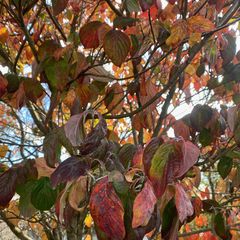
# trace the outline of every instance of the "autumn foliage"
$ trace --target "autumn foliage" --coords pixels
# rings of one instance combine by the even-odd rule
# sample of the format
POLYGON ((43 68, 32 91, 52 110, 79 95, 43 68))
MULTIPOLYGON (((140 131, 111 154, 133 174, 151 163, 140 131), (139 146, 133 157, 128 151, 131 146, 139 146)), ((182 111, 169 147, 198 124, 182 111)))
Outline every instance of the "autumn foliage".
POLYGON ((70 239, 130 240, 151 239, 240 239, 240 222, 240 53, 237 44, 240 40, 240 0, 234 0, 123 0, 99 0, 95 1, 75 0, 0 0, 0 202, 0 217, 18 238, 26 240, 31 238, 55 240, 70 239))

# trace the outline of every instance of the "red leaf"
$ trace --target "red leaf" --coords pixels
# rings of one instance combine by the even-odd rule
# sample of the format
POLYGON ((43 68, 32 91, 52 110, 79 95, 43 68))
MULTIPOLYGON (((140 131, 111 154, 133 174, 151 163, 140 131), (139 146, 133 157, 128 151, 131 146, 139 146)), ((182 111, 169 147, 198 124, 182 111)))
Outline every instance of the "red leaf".
POLYGON ((225 3, 225 0, 216 0, 216 9, 219 13, 223 8, 225 3))
POLYGON ((138 148, 136 152, 133 157, 132 163, 133 167, 142 169, 143 167, 143 148, 140 146, 138 146, 138 148))
POLYGON ((120 67, 125 60, 129 52, 131 46, 131 42, 129 38, 126 34, 119 30, 115 30, 115 29, 110 31, 105 35, 103 47, 105 52, 111 60, 115 65, 120 67))
POLYGON ((150 9, 150 7, 154 4, 154 0, 139 0, 140 5, 142 9, 142 11, 146 11, 146 10, 150 9))
POLYGON ((93 21, 86 24, 81 28, 79 34, 80 36, 80 40, 85 48, 96 48, 100 45, 99 36, 98 30, 99 30, 102 25, 103 24, 99 21, 93 21))
POLYGON ((182 176, 197 162, 200 152, 199 148, 192 143, 188 141, 183 141, 182 145, 181 146, 183 157, 183 158, 180 162, 180 167, 178 172, 175 176, 175 178, 178 178, 182 176))
POLYGON ((140 193, 137 196, 134 201, 133 208, 133 212, 132 227, 135 228, 142 226, 146 226, 148 223, 151 217, 154 210, 155 205, 157 201, 157 199, 154 193, 153 188, 150 181, 148 180, 147 180, 144 185, 144 187, 140 193))
POLYGON ((95 223, 106 235, 112 239, 119 240, 123 240, 125 236, 124 217, 124 209, 121 202, 119 198, 115 192, 113 186, 108 181, 108 177, 105 177, 98 182, 93 188, 90 198, 90 209, 91 215, 95 223))
POLYGON ((62 12, 67 7, 68 1, 69 0, 52 0, 53 14, 56 16, 62 12))
POLYGON ((191 202, 189 198, 182 185, 183 184, 177 183, 176 182, 176 186, 175 191, 176 189, 175 195, 175 199, 177 211, 178 211, 179 219, 182 223, 185 221, 188 216, 192 216, 194 212, 194 210, 191 202))
POLYGON ((178 137, 183 137, 185 141, 186 140, 189 140, 190 135, 190 131, 189 127, 185 124, 183 120, 178 120, 174 123, 173 127, 175 136, 178 137))
POLYGON ((0 72, 0 99, 7 91, 7 87, 8 83, 7 79, 3 76, 2 76, 0 72))

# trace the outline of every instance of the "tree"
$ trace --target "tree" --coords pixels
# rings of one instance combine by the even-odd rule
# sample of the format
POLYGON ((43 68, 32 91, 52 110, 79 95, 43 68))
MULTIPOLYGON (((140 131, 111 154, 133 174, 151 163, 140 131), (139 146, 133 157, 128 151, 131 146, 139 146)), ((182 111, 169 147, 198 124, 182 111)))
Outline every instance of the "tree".
POLYGON ((90 239, 95 236, 99 239, 154 239, 219 239, 239 239, 240 161, 240 104, 240 54, 236 47, 239 36, 240 0, 188 0, 104 0, 91 1, 81 0, 0 0, 0 63, 2 67, 0 77, 0 217, 19 239, 90 239), (180 111, 186 113, 179 118, 180 111))

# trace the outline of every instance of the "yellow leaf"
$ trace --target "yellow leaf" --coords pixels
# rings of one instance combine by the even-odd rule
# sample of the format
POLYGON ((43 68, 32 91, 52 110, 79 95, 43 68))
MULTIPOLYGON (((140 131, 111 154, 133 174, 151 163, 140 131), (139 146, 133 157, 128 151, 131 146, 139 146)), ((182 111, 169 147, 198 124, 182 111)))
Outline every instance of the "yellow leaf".
POLYGON ((85 236, 85 240, 91 240, 92 238, 90 234, 88 234, 85 236))
POLYGON ((190 64, 186 67, 185 72, 192 76, 193 75, 195 74, 196 70, 197 69, 193 66, 195 65, 190 64))
POLYGON ((6 43, 9 36, 9 35, 8 31, 6 27, 2 27, 1 29, 0 27, 0 41, 3 45, 4 44, 6 43))
POLYGON ((193 32, 195 33, 191 33, 189 39, 189 43, 190 47, 199 42, 200 42, 201 38, 201 33, 197 32, 193 32))
POLYGON ((1 145, 0 148, 0 158, 4 158, 8 150, 9 150, 7 145, 1 145))
POLYGON ((197 33, 195 32, 199 33, 208 32, 214 30, 215 26, 214 26, 213 22, 212 22, 208 19, 200 15, 191 17, 187 20, 188 24, 188 25, 190 32, 197 33))
POLYGON ((178 21, 174 23, 171 29, 171 35, 167 38, 166 43, 169 46, 174 46, 181 42, 187 35, 188 31, 187 26, 187 22, 184 20, 178 20, 178 21))
POLYGON ((89 213, 86 217, 84 222, 86 227, 90 228, 92 225, 93 220, 90 214, 89 213))

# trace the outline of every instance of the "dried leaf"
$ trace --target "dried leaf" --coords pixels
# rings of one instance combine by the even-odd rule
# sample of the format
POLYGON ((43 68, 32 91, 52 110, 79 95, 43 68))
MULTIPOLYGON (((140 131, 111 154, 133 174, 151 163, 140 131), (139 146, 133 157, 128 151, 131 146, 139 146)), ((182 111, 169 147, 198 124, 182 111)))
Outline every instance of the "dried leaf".
POLYGON ((188 25, 188 26, 191 32, 192 32, 200 33, 207 32, 211 31, 215 29, 214 23, 208 19, 203 16, 199 15, 198 15, 190 17, 187 21, 188 25))
POLYGON ((9 149, 7 145, 0 145, 0 158, 4 158, 7 153, 9 149))
POLYGON ((55 169, 48 166, 46 162, 45 158, 39 158, 35 159, 35 166, 37 170, 38 174, 38 178, 45 177, 50 177, 52 173, 53 173, 55 169))

